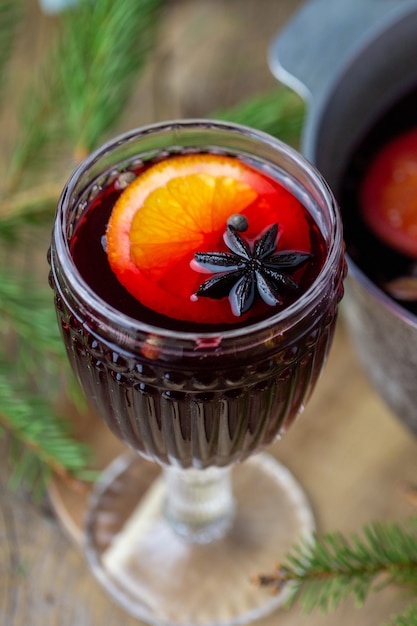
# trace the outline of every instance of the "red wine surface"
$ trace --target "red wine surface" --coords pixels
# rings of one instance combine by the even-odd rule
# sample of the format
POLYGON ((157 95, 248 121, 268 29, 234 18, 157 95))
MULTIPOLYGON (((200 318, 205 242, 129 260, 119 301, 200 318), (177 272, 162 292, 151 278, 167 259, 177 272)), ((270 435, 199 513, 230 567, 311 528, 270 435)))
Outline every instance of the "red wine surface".
MULTIPOLYGON (((181 340, 188 335, 184 331, 213 331, 212 327, 178 321, 162 316, 143 306, 124 289, 110 269, 103 241, 112 207, 120 192, 114 182, 100 190, 81 215, 70 243, 74 261, 83 278, 98 295, 116 309, 135 319, 153 324, 154 332, 141 331, 144 342, 138 339, 139 325, 131 324, 121 330, 107 327, 95 314, 93 303, 80 306, 76 276, 62 288, 58 268, 60 261, 53 243, 51 281, 62 332, 72 367, 91 405, 117 437, 146 457, 164 464, 201 468, 213 465, 221 466, 240 461, 269 444, 286 430, 304 406, 313 389, 324 364, 332 339, 339 302, 343 293, 344 265, 342 251, 335 271, 322 278, 322 290, 311 314, 301 315, 295 323, 274 327, 273 323, 245 334, 229 337, 225 350, 221 331, 218 345, 199 349, 188 336, 194 347, 184 350, 178 338, 169 338, 155 327, 172 328, 182 331, 181 340)), ((300 293, 304 292, 315 278, 323 264, 327 251, 322 235, 309 213, 305 210, 309 248, 313 260, 305 267, 300 280, 300 293)), ((246 325, 275 313, 277 309, 265 306, 264 311, 234 325, 246 325)), ((283 306, 292 303, 290 297, 283 306)))
MULTIPOLYGON (((207 331, 228 329, 232 326, 244 326, 274 314, 281 308, 287 307, 309 287, 317 276, 323 264, 326 252, 326 246, 319 229, 307 209, 302 208, 305 227, 309 233, 305 252, 311 253, 311 260, 297 274, 299 289, 296 294, 283 294, 283 305, 272 307, 258 302, 250 315, 240 319, 235 317, 232 323, 228 320, 223 324, 198 324, 177 319, 159 313, 145 306, 125 289, 112 271, 107 258, 105 242, 107 224, 116 201, 121 193, 116 180, 101 191, 87 208, 75 231, 71 244, 71 249, 74 261, 83 278, 99 297, 119 311, 131 317, 156 326, 187 331, 207 331)), ((278 189, 282 186, 276 181, 269 179, 269 184, 278 189)), ((176 279, 181 283, 181 275, 175 274, 176 279)), ((201 283, 208 275, 201 274, 201 283)), ((206 306, 211 306, 208 300, 206 306)))
MULTIPOLYGON (((415 132, 417 128, 417 89, 409 92, 400 99, 370 127, 353 150, 350 156, 338 190, 336 192, 343 216, 345 239, 348 253, 352 259, 369 278, 394 298, 390 285, 399 278, 416 275, 416 260, 405 254, 385 241, 369 227, 369 220, 364 220, 364 213, 367 208, 363 206, 363 187, 370 171, 370 167, 385 149, 400 136, 415 132)), ((401 305, 413 313, 417 313, 417 301, 400 299, 401 305)))

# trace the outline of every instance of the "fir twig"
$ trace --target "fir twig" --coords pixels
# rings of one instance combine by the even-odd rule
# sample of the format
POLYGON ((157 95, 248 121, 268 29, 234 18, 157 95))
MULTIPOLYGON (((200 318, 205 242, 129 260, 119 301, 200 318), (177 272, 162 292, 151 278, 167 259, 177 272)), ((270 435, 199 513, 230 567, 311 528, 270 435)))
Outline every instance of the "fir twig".
POLYGON ((412 520, 406 530, 397 524, 379 522, 364 527, 362 536, 354 534, 348 539, 340 533, 328 533, 321 538, 316 537, 293 548, 284 561, 271 575, 261 575, 258 579, 258 583, 278 591, 285 585, 290 584, 292 592, 289 604, 293 604, 297 600, 307 613, 317 607, 325 612, 335 609, 347 597, 352 596, 357 606, 361 606, 371 591, 379 590, 391 583, 408 587, 415 591, 417 587, 417 520, 412 520))
POLYGON ((19 121, 19 128, 7 168, 3 193, 4 199, 8 202, 18 190, 31 188, 32 184, 50 170, 48 166, 55 157, 57 164, 59 152, 63 155, 63 139, 64 135, 60 130, 60 110, 58 106, 58 90, 56 84, 55 68, 52 58, 48 57, 43 66, 39 68, 23 99, 18 111, 19 121), (54 151, 55 146, 60 147, 54 151))
POLYGON ((51 471, 75 485, 93 475, 86 470, 90 456, 87 446, 75 441, 69 433, 68 421, 63 418, 58 418, 44 395, 28 394, 27 388, 13 382, 7 374, 8 363, 0 364, 0 433, 7 431, 12 437, 14 443, 12 447, 14 470, 11 481, 13 486, 23 482, 32 488, 38 484, 43 486, 51 471))
MULTIPOLYGON (((123 112, 154 38, 158 14, 165 0, 142 0, 126 2, 79 0, 74 8, 63 14, 57 38, 52 44, 28 88, 19 113, 19 133, 8 162, 9 170, 2 179, 3 187, 0 199, 0 236, 4 250, 9 246, 23 245, 30 227, 50 223, 62 185, 60 181, 75 162, 99 144, 123 112), (54 175, 54 182, 49 184, 50 172, 54 175), (48 160, 54 167, 47 167, 48 160)), ((33 483, 39 475, 45 475, 51 470, 67 477, 71 475, 81 476, 88 460, 84 446, 75 441, 67 431, 65 421, 55 413, 54 403, 62 382, 62 368, 64 349, 59 336, 50 292, 37 286, 24 270, 20 272, 9 264, 0 273, 0 314, 3 322, 0 331, 0 430, 11 435, 15 460, 14 481, 28 480, 33 483)), ((0 42, 12 34, 6 19, 0 23, 0 42)), ((0 1, 0 7, 16 8, 18 3, 0 1)))
POLYGON ((7 83, 7 78, 8 62, 14 49, 15 40, 21 15, 21 0, 0 0, 0 100, 3 99, 7 83))
POLYGON ((21 125, 10 163, 7 190, 9 194, 29 184, 34 173, 45 172, 45 158, 66 155, 73 153, 69 163, 62 164, 72 167, 102 142, 104 137, 120 117, 136 85, 136 80, 154 40, 159 11, 165 0, 138 0, 134 2, 115 2, 111 0, 101 0, 93 3, 89 0, 79 0, 74 8, 67 11, 63 16, 57 39, 51 46, 24 98, 19 117, 21 125))
POLYGON ((396 615, 391 618, 390 622, 384 626, 417 626, 417 603, 412 603, 403 613, 396 615))
POLYGON ((46 226, 51 224, 52 215, 56 208, 59 196, 63 187, 63 183, 45 183, 27 190, 18 192, 3 199, 0 204, 0 238, 7 243, 17 243, 25 231, 24 226, 34 227, 46 226))
MULTIPOLYGON (((69 423, 55 412, 54 403, 62 386, 61 381, 68 370, 63 344, 59 336, 51 293, 23 280, 18 281, 14 275, 3 270, 0 274, 0 316, 2 321, 3 355, 0 351, 0 430, 8 432, 12 437, 13 467, 12 484, 25 483, 33 489, 37 485, 43 485, 51 470, 70 481, 73 474, 79 479, 89 475, 86 468, 89 457, 86 446, 74 440, 69 431, 69 423)), ((73 379, 65 375, 68 382, 73 379)))
POLYGON ((81 0, 77 9, 69 12, 63 24, 61 39, 56 52, 56 60, 60 73, 60 82, 65 109, 68 134, 75 148, 77 159, 82 158, 95 148, 119 117, 136 85, 136 78, 152 45, 158 14, 165 0, 137 0, 133 2, 114 2, 114 0, 101 0, 93 3, 89 0, 81 0))
POLYGON ((212 117, 226 121, 230 121, 261 130, 272 135, 293 146, 298 146, 305 110, 304 104, 300 97, 291 90, 283 86, 266 93, 252 97, 229 109, 214 112, 212 117))
MULTIPOLYGON (((24 351, 30 351, 31 357, 31 373, 37 365, 33 361, 33 355, 37 354, 46 367, 46 356, 55 361, 55 368, 57 359, 64 363, 64 351, 63 344, 59 336, 55 313, 52 304, 52 292, 42 289, 30 282, 30 278, 17 280, 13 272, 2 269, 0 273, 0 316, 2 320, 2 336, 8 331, 7 322, 17 335, 20 349, 24 351)), ((22 372, 20 368, 18 377, 22 378, 22 372)))
POLYGON ((65 134, 63 126, 63 114, 60 103, 62 99, 60 87, 58 83, 58 73, 55 58, 55 44, 52 38, 52 43, 45 50, 44 57, 36 68, 17 109, 19 124, 12 151, 7 160, 7 169, 4 179, 3 197, 10 198, 18 190, 24 188, 30 188, 32 184, 52 169, 48 167, 53 161, 55 173, 59 155, 65 154, 64 142, 65 134))

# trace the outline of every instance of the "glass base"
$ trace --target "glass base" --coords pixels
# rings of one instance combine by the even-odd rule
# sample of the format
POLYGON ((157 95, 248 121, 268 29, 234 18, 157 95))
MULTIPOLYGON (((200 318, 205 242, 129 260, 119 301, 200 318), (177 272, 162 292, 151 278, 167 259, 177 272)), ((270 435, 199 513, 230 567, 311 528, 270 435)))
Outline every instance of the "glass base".
POLYGON ((288 470, 267 454, 259 454, 232 468, 232 482, 236 509, 232 525, 225 536, 209 544, 188 543, 175 533, 163 517, 165 487, 159 466, 129 453, 115 460, 103 474, 93 493, 86 525, 86 555, 94 573, 111 597, 130 614, 154 626, 228 626, 247 623, 270 613, 285 601, 289 588, 275 595, 251 582, 257 574, 269 574, 293 544, 314 531, 314 519, 305 494, 288 470))

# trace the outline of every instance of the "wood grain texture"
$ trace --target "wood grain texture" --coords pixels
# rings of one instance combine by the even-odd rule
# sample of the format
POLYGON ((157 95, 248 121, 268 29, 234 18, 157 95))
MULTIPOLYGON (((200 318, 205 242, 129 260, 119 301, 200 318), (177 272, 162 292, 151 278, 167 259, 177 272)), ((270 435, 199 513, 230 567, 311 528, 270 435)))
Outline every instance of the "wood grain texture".
MULTIPOLYGON (((344 531, 359 530, 362 525, 377 518, 404 520, 416 511, 405 495, 406 487, 414 483, 417 442, 382 404, 360 370, 344 329, 342 315, 329 363, 304 414, 281 441, 268 450, 290 468, 304 486, 314 506, 320 530, 338 529, 344 531)), ((241 98, 275 86, 266 64, 266 52, 269 41, 302 2, 293 0, 168 0, 157 48, 136 88, 134 96, 117 131, 164 118, 207 115, 213 110, 237 103, 241 98)), ((132 626, 141 623, 127 615, 110 601, 89 572, 80 549, 70 537, 48 501, 36 505, 25 492, 12 493, 8 487, 9 471, 2 448, 0 468, 0 624, 6 626, 132 626)), ((405 604, 405 598, 394 589, 372 596, 359 612, 348 601, 335 614, 302 616, 297 606, 288 612, 281 611, 258 622, 259 626, 326 626, 337 622, 338 626, 380 624, 405 604)), ((15 87, 13 97, 17 100, 31 74, 31 69, 55 27, 55 20, 41 15, 35 0, 31 0, 25 27, 13 64, 15 87)), ((1 122, 0 145, 4 159, 18 124, 12 99, 1 122)), ((69 504, 76 528, 83 514, 84 496, 64 494, 64 506, 69 504)), ((103 463, 121 448, 105 434, 106 446, 101 453, 103 463)))

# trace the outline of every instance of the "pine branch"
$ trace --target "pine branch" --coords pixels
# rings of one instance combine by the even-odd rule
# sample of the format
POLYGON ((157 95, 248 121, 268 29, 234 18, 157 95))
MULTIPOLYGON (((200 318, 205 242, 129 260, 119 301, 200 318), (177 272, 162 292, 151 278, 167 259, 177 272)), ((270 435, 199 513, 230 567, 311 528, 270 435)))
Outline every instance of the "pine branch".
POLYGON ((58 102, 58 92, 56 84, 55 69, 52 58, 48 58, 43 67, 39 68, 34 79, 21 103, 19 111, 19 130, 9 162, 5 178, 5 187, 3 195, 6 202, 12 202, 13 195, 20 189, 29 189, 37 183, 39 177, 43 177, 50 169, 49 165, 54 161, 58 163, 59 155, 65 154, 66 150, 62 139, 66 135, 62 133, 58 102))
POLYGON ((60 104, 61 99, 57 68, 55 60, 55 48, 57 44, 53 41, 45 51, 44 57, 34 70, 33 75, 18 106, 18 113, 19 125, 12 152, 7 160, 7 170, 5 176, 3 194, 7 199, 12 198, 16 190, 30 188, 41 177, 51 170, 50 163, 54 164, 53 171, 55 172, 59 156, 67 152, 63 138, 66 138, 62 123, 63 116, 60 104))
POLYGON ((349 539, 338 533, 328 533, 321 538, 316 537, 297 546, 288 554, 284 563, 271 575, 261 575, 258 579, 259 584, 278 590, 290 583, 292 590, 290 605, 297 600, 307 613, 317 607, 325 612, 335 609, 343 600, 350 596, 354 598, 357 606, 361 606, 371 591, 380 590, 390 584, 405 586, 415 591, 417 587, 417 520, 411 520, 408 530, 394 523, 376 523, 366 526, 363 530, 363 536, 353 534, 349 539))
POLYGON ((14 49, 15 40, 22 11, 21 2, 18 0, 0 0, 0 100, 3 99, 7 84, 7 74, 8 62, 14 49))
POLYGON ((0 204, 0 238, 6 243, 11 243, 16 244, 22 237, 25 231, 25 227, 35 227, 50 226, 53 214, 56 208, 59 196, 63 187, 63 183, 45 183, 3 198, 0 204))
MULTIPOLYGON (((4 254, 10 246, 23 245, 34 226, 50 225, 62 185, 59 181, 80 157, 94 148, 122 114, 148 52, 154 40, 158 14, 165 0, 139 0, 133 3, 125 2, 79 0, 76 7, 63 15, 59 35, 48 51, 24 97, 19 115, 19 135, 9 160, 9 168, 0 200, 0 234, 4 254), (47 182, 53 172, 54 182, 47 182)), ((73 439, 68 431, 66 420, 55 414, 54 403, 64 377, 67 382, 72 380, 59 336, 50 292, 33 284, 32 277, 17 271, 8 263, 0 273, 0 315, 2 319, 0 357, 0 430, 11 437, 15 484, 27 480, 32 488, 39 477, 44 478, 52 471, 64 476, 88 477, 88 456, 84 446, 73 439)))
POLYGON ((125 109, 147 55, 153 44, 160 10, 166 0, 137 0, 133 2, 102 0, 93 3, 89 0, 79 0, 75 7, 64 13, 57 38, 51 46, 33 81, 29 86, 19 114, 20 126, 7 177, 7 189, 9 196, 18 189, 30 187, 36 175, 44 174, 48 169, 44 165, 54 159, 55 165, 60 162, 71 169, 74 165, 102 142, 104 135, 108 134, 125 109), (70 154, 70 163, 65 161, 70 154))
MULTIPOLYGON (((63 178, 76 161, 99 144, 123 112, 154 39, 158 15, 165 0, 141 0, 126 2, 79 0, 76 7, 64 14, 57 38, 52 44, 29 86, 19 113, 19 135, 9 159, 9 170, 3 181, 3 190, 0 199, 0 237, 3 241, 3 254, 6 246, 23 244, 32 227, 50 224, 62 184, 55 182, 63 178), (49 172, 53 172, 54 182, 48 182, 49 172)), ((14 482, 26 480, 33 487, 39 477, 45 478, 51 470, 65 476, 90 476, 86 470, 88 459, 85 448, 69 435, 66 422, 54 411, 54 401, 63 379, 72 380, 59 336, 50 292, 32 284, 32 277, 19 274, 8 264, 0 273, 0 313, 2 320, 0 358, 0 429, 11 437, 14 462, 14 482)), ((12 30, 4 19, 0 27, 0 70, 6 66, 6 55, 2 56, 1 42, 7 40, 11 44, 12 30)), ((10 12, 17 4, 0 0, 0 17, 3 6, 10 12)), ((75 392, 73 397, 81 404, 75 392)))
POLYGON ((0 315, 2 319, 0 361, 0 431, 6 432, 11 436, 13 465, 12 485, 23 483, 33 491, 36 487, 42 489, 51 471, 74 483, 89 475, 86 469, 91 455, 85 445, 74 440, 69 431, 68 421, 56 414, 54 403, 62 386, 62 379, 73 380, 66 374, 68 367, 62 342, 59 336, 57 323, 52 304, 52 293, 24 280, 18 281, 12 273, 2 270, 0 274, 0 315))
POLYGON ((75 485, 82 480, 93 476, 86 469, 91 459, 87 446, 75 441, 70 434, 67 419, 57 417, 48 400, 42 395, 28 393, 27 388, 10 379, 7 362, 2 362, 0 366, 0 431, 7 431, 12 437, 14 444, 12 448, 14 467, 12 478, 12 485, 23 483, 31 487, 39 483, 42 488, 51 471, 75 485))
POLYGON ((214 112, 212 118, 243 124, 270 134, 293 146, 298 146, 305 110, 304 104, 298 95, 286 87, 280 87, 270 92, 250 98, 230 109, 214 112))
POLYGON ((385 625, 388 626, 417 626, 417 603, 413 603, 402 613, 398 615, 393 616, 390 622, 385 625))
MULTIPOLYGON (((39 359, 43 364, 42 370, 43 374, 48 361, 47 355, 54 362, 55 369, 57 358, 62 364, 64 361, 64 350, 62 342, 59 336, 56 318, 52 303, 52 293, 48 290, 39 288, 30 277, 17 279, 12 271, 0 268, 0 316, 2 320, 1 335, 5 336, 11 327, 17 336, 21 354, 29 353, 31 362, 30 371, 33 375, 39 359)), ((19 374, 20 379, 22 375, 21 368, 19 374)))
POLYGON ((93 3, 89 0, 81 0, 76 9, 69 12, 64 22, 60 42, 56 52, 56 63, 60 73, 60 82, 65 109, 67 130, 76 151, 77 158, 82 158, 98 145, 104 135, 107 134, 124 109, 136 84, 136 78, 153 43, 158 15, 165 0, 137 0, 133 2, 114 2, 114 0, 103 0, 93 3))
POLYGON ((22 384, 26 383, 27 389, 42 391, 49 397, 50 403, 61 393, 61 383, 65 379, 66 395, 73 405, 81 411, 85 410, 86 404, 77 383, 70 370, 63 342, 60 336, 55 311, 53 305, 53 296, 50 289, 41 287, 29 276, 19 276, 10 267, 7 271, 0 268, 0 316, 2 320, 0 331, 0 358, 9 362, 8 376, 17 378, 22 384), (51 394, 51 389, 55 389, 55 394, 51 394))

